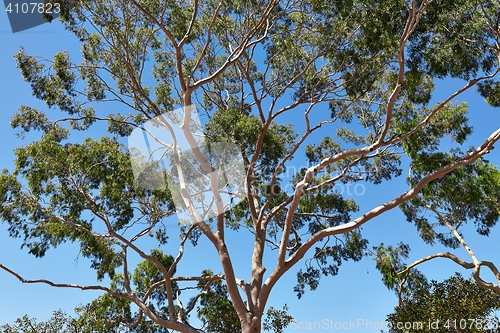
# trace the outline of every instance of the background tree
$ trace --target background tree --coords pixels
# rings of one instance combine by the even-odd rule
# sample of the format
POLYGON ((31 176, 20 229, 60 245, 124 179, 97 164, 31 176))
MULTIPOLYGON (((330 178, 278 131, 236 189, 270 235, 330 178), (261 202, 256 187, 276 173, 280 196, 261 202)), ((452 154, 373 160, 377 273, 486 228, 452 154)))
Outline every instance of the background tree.
MULTIPOLYGON (((102 333, 115 332, 144 333, 149 332, 160 333, 169 331, 145 317, 140 318, 140 322, 133 328, 127 328, 124 323, 130 322, 132 318, 130 303, 105 294, 88 304, 75 307, 76 316, 72 317, 61 310, 54 311, 52 317, 43 322, 37 322, 36 318, 26 315, 21 318, 16 319, 12 325, 8 324, 0 326, 0 333, 102 333)), ((220 281, 216 281, 217 285, 214 290, 208 289, 205 284, 202 288, 207 292, 199 295, 204 299, 200 302, 197 315, 203 321, 203 332, 224 333, 237 332, 241 330, 240 321, 228 297, 227 290, 220 281)), ((264 330, 276 333, 281 333, 294 320, 287 312, 288 308, 285 304, 282 311, 270 307, 267 311, 263 326, 264 330)), ((193 299, 192 305, 196 304, 193 299)))
POLYGON ((67 333, 77 333, 82 332, 76 324, 67 314, 60 310, 55 310, 51 318, 44 322, 37 322, 36 318, 30 318, 27 314, 21 318, 16 319, 14 325, 8 325, 8 324, 0 326, 0 332, 5 333, 28 333, 37 332, 50 333, 54 332, 67 333))
MULTIPOLYGON (((24 283, 44 283, 59 287, 100 290, 108 294, 100 300, 113 306, 126 301, 136 308, 126 324, 135 328, 144 316, 164 328, 188 333, 201 332, 189 324, 189 313, 194 303, 181 302, 179 291, 213 284, 218 294, 229 296, 216 306, 233 307, 244 333, 259 332, 271 292, 282 276, 304 259, 305 266, 299 270, 295 291, 300 298, 307 289, 316 289, 322 276, 337 275, 342 262, 359 260, 368 253, 368 241, 361 235, 361 225, 400 205, 426 240, 437 239, 452 247, 457 243, 447 236, 428 231, 434 226, 419 215, 422 208, 457 212, 453 203, 470 198, 484 203, 474 208, 467 205, 461 220, 441 219, 438 224, 449 224, 456 238, 458 227, 473 218, 482 234, 497 223, 498 181, 480 187, 469 197, 455 188, 474 188, 491 173, 496 181, 498 170, 484 159, 500 138, 500 130, 495 131, 476 148, 458 150, 470 134, 467 105, 451 102, 475 86, 492 106, 498 106, 499 8, 497 2, 461 0, 363 1, 235 1, 79 0, 59 2, 63 10, 59 19, 81 42, 82 63, 76 64, 66 52, 57 53, 52 60, 34 58, 22 48, 15 57, 24 79, 31 85, 34 96, 46 102, 47 111, 21 106, 10 123, 22 132, 37 131, 41 138, 16 150, 15 170, 4 170, 0 178, 0 216, 9 226, 10 236, 22 238, 22 246, 38 258, 65 241, 76 242, 96 273, 99 285, 85 286, 27 279, 9 267, 0 267, 24 283), (165 144, 176 164, 166 172, 188 177, 179 161, 198 161, 210 182, 217 214, 204 220, 188 192, 190 184, 179 181, 180 190, 139 186, 123 138, 177 107, 182 107, 182 129, 192 149, 189 155, 165 144), (189 129, 194 104, 206 119, 203 131, 209 143, 236 143, 245 166, 244 199, 226 212, 212 167, 189 129), (391 184, 392 179, 402 174, 401 159, 410 161, 410 189, 391 200, 360 214, 358 204, 334 187, 365 182, 391 184), (200 237, 206 238, 218 253, 223 273, 197 276, 175 276, 177 267, 187 254, 186 241, 195 245, 200 237), (240 249, 228 248, 225 237, 239 228, 248 230, 246 246, 253 250, 248 282, 237 276, 231 254, 240 249), (176 213, 176 198, 188 212, 188 225, 181 228, 180 254, 172 258, 159 250, 169 236, 163 221, 176 213), (435 79, 447 77, 465 80, 464 87, 434 105, 430 105, 435 79), (77 139, 74 134, 106 122, 108 133, 100 138, 77 139), (130 252, 142 259, 137 276, 128 269, 130 252), (289 175, 293 157, 305 156, 304 166, 289 175), (272 264, 264 265, 265 247, 278 250, 265 255, 272 264), (441 143, 443 138, 452 139, 451 150, 441 143), (125 111, 110 113, 105 104, 125 111), (142 242, 148 235, 156 238, 156 242, 142 242)), ((398 255, 383 247, 376 253, 382 260, 378 267, 394 273, 391 261, 398 255)), ((203 288, 195 301, 211 303, 203 288)), ((231 324, 210 320, 211 313, 204 313, 207 325, 231 324)), ((390 285, 398 282, 393 274, 385 281, 390 285)), ((475 275, 484 264, 474 261, 475 275)), ((151 164, 149 172, 162 168, 151 164)), ((484 284, 495 290, 495 284, 484 284)))
POLYGON ((500 297, 490 289, 479 286, 473 279, 465 279, 457 273, 443 282, 431 281, 423 281, 418 287, 410 291, 406 298, 396 307, 394 312, 387 317, 387 322, 391 328, 388 332, 413 332, 422 331, 422 327, 417 327, 421 322, 423 327, 429 329, 429 323, 439 323, 433 327, 432 332, 499 332, 498 319, 495 313, 500 309, 500 297))

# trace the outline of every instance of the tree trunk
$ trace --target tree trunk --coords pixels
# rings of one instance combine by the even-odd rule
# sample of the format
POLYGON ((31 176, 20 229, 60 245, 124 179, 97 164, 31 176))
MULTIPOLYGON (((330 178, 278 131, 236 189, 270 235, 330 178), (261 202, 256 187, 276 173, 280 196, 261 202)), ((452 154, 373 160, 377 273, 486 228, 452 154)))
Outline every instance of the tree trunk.
POLYGON ((242 333, 260 333, 261 331, 261 316, 257 316, 253 315, 249 318, 249 320, 242 324, 242 333))

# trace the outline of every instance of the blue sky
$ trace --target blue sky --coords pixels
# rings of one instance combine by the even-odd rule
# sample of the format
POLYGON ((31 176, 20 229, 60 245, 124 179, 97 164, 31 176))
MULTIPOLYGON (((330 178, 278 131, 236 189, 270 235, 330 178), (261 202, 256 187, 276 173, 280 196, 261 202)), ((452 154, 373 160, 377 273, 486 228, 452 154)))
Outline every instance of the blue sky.
MULTIPOLYGON (((359 332, 378 332, 377 327, 393 309, 397 302, 395 295, 383 286, 380 275, 369 257, 357 263, 349 262, 342 265, 339 275, 335 277, 323 278, 318 289, 312 292, 307 291, 300 301, 293 292, 296 270, 304 267, 302 263, 292 270, 276 285, 268 304, 278 308, 287 302, 290 314, 298 321, 286 333, 317 330, 305 330, 307 323, 322 322, 324 330, 331 331, 343 323, 356 322, 355 330, 359 332)), ((23 80, 12 56, 23 46, 28 54, 51 58, 53 54, 67 49, 71 55, 79 56, 79 45, 76 39, 64 30, 58 22, 43 25, 15 34, 11 32, 6 13, 2 12, 0 16, 0 109, 0 155, 0 168, 13 169, 13 149, 36 139, 36 135, 28 135, 24 141, 15 137, 15 131, 9 125, 10 119, 21 104, 45 109, 43 103, 32 97, 29 85, 23 80)), ((0 262, 29 279, 42 278, 62 283, 96 284, 95 273, 88 268, 89 263, 81 258, 77 260, 78 250, 73 244, 63 244, 58 249, 49 251, 44 259, 36 259, 19 249, 21 241, 7 237, 6 224, 0 224, 0 262)), ((4 271, 0 271, 0 324, 11 323, 14 319, 27 314, 42 320, 49 318, 53 311, 60 308, 70 313, 77 304, 89 302, 101 294, 96 292, 52 288, 45 285, 25 285, 4 271)), ((439 246, 430 247, 421 241, 414 227, 407 222, 401 212, 395 209, 367 223, 363 228, 364 236, 369 239, 371 247, 382 243, 394 245, 400 241, 411 244, 411 261, 445 249, 439 246)), ((500 125, 500 113, 486 105, 474 90, 462 95, 458 100, 468 102, 474 133, 467 145, 477 146, 500 125)), ((407 189, 404 176, 392 182, 376 186, 366 184, 362 191, 353 192, 353 197, 361 206, 360 214, 397 196, 407 189)), ((209 268, 216 272, 220 271, 220 265, 214 249, 204 239, 197 248, 187 247, 186 254, 190 260, 182 262, 177 275, 199 274, 202 269, 209 268)), ((249 235, 243 230, 239 234, 231 233, 227 238, 237 276, 248 280, 250 272, 251 247, 244 245, 249 235)), ((469 233, 465 234, 466 240, 480 259, 500 262, 495 254, 500 253, 500 233, 495 229, 488 239, 469 233)), ((421 269, 430 278, 441 280, 458 271, 468 277, 470 273, 443 259, 423 264, 421 269)), ((461 82, 447 80, 438 83, 434 97, 435 101, 441 100, 461 87, 461 82)), ((175 256, 178 250, 177 232, 174 219, 169 230, 170 240, 162 250, 175 256)), ((496 149, 486 157, 497 165, 500 161, 500 149, 496 149)), ((274 265, 276 253, 266 249, 269 259, 264 263, 270 268, 274 265)), ((470 261, 465 250, 459 249, 455 253, 465 260, 470 261)), ((93 130, 84 134, 97 138, 104 133, 93 130)), ((405 168, 402 175, 408 174, 405 168)), ((485 274, 485 279, 492 276, 485 274)))

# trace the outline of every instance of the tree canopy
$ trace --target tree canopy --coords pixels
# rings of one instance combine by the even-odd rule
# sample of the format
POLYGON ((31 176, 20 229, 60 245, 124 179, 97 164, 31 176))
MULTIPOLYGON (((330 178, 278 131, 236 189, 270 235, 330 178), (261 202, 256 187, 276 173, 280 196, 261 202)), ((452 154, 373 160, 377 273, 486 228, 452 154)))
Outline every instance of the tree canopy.
POLYGON ((414 332, 430 329, 429 325, 433 325, 431 331, 436 332, 500 332, 498 318, 495 314, 500 308, 500 298, 491 290, 478 286, 473 279, 465 279, 458 273, 442 282, 432 281, 423 281, 419 287, 412 290, 402 303, 396 307, 394 313, 388 315, 388 321, 390 328, 389 332, 414 332))
POLYGON ((0 174, 0 217, 8 226, 9 235, 19 239, 29 253, 40 258, 64 242, 75 242, 95 273, 98 283, 91 286, 25 278, 23 267, 0 267, 24 283, 44 283, 59 287, 100 290, 106 294, 97 300, 110 309, 134 305, 117 319, 132 328, 146 320, 166 330, 190 333, 234 329, 237 319, 243 333, 259 333, 263 324, 284 327, 292 319, 275 309, 268 321, 262 322, 272 290, 285 273, 299 267, 294 292, 299 298, 308 290, 316 290, 322 277, 338 275, 342 263, 373 255, 388 287, 402 289, 415 273, 414 266, 437 257, 445 257, 474 272, 476 282, 500 294, 499 285, 482 280, 480 268, 489 268, 500 282, 500 275, 494 264, 477 258, 461 233, 465 224, 474 224, 479 234, 486 236, 499 219, 500 171, 485 158, 500 138, 500 129, 490 133, 478 147, 469 147, 471 109, 458 101, 464 92, 475 89, 493 108, 500 105, 499 61, 500 57, 499 2, 476 0, 398 0, 268 1, 46 0, 61 5, 60 22, 81 42, 81 56, 61 52, 48 59, 32 56, 22 47, 14 57, 24 79, 31 86, 33 95, 45 103, 44 109, 21 105, 10 123, 21 135, 35 131, 39 138, 15 150, 15 167, 0 174), (409 245, 369 247, 361 226, 398 206, 426 243, 439 242, 453 250, 463 245, 473 260, 469 263, 450 252, 438 253, 407 266, 400 260, 409 253, 409 245), (388 185, 407 172, 408 191, 363 212, 359 204, 338 187, 372 183, 382 187, 388 185), (199 276, 176 276, 177 268, 189 258, 188 241, 196 245, 201 236, 209 241, 219 256, 222 271, 200 264, 199 276), (226 237, 233 231, 243 232, 253 254, 247 265, 252 272, 247 281, 236 274, 233 260, 238 248, 227 247, 226 237), (179 214, 181 243, 178 254, 166 254, 161 249, 172 235, 164 221, 179 214), (439 78, 463 80, 463 88, 437 102, 432 99, 439 78), (197 306, 205 328, 192 327, 189 315, 197 306), (106 134, 77 139, 101 124, 108 125, 106 134), (146 138, 141 151, 129 145, 136 132, 146 138), (135 267, 129 267, 131 252, 143 260, 135 267), (187 289, 200 291, 196 297, 181 300, 187 289), (265 268, 264 257, 276 263, 265 268))

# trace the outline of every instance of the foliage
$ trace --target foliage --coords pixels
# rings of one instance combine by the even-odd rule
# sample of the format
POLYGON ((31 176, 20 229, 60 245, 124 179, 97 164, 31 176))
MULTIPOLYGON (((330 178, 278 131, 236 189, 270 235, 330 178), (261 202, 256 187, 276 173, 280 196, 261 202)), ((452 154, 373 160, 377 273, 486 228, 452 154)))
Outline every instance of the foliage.
POLYGON ((429 329, 429 323, 436 323, 431 330, 435 332, 454 332, 458 331, 470 333, 475 332, 499 332, 498 319, 494 313, 500 309, 500 297, 489 289, 479 286, 471 279, 465 279, 458 273, 442 282, 433 281, 424 281, 416 288, 412 290, 402 302, 396 307, 394 312, 386 317, 390 332, 413 332, 422 331, 418 327, 418 323, 422 323, 423 327, 429 329))
MULTIPOLYGON (((241 324, 237 314, 229 298, 227 287, 220 281, 215 281, 212 283, 207 283, 199 282, 198 287, 203 290, 208 290, 208 292, 201 295, 197 313, 197 317, 201 319, 204 329, 208 333, 224 333, 237 332, 241 331, 241 324)), ((210 270, 203 272, 203 275, 208 276, 214 275, 210 270)))
POLYGON ((26 315, 21 318, 16 319, 15 324, 11 325, 5 324, 7 325, 0 326, 0 332, 5 333, 26 333, 39 332, 43 333, 56 332, 60 333, 81 332, 76 329, 76 325, 74 322, 68 315, 60 310, 55 310, 51 318, 45 322, 37 322, 35 318, 31 318, 26 315))
POLYGON ((121 324, 131 319, 131 314, 124 311, 129 308, 123 306, 122 302, 118 299, 105 295, 86 305, 82 305, 75 308, 76 316, 72 317, 60 310, 56 310, 48 320, 38 322, 35 318, 31 318, 26 315, 21 318, 16 319, 13 325, 6 324, 0 327, 0 333, 32 333, 36 332, 45 333, 105 333, 112 332, 145 333, 149 332, 156 333, 168 333, 167 329, 163 328, 152 322, 144 319, 139 325, 134 328, 128 328, 121 324))
POLYGON ((283 333, 283 330, 293 321, 293 317, 287 314, 288 307, 285 303, 282 310, 273 309, 272 305, 267 311, 267 316, 264 320, 263 325, 263 329, 269 331, 273 330, 274 333, 283 333))

